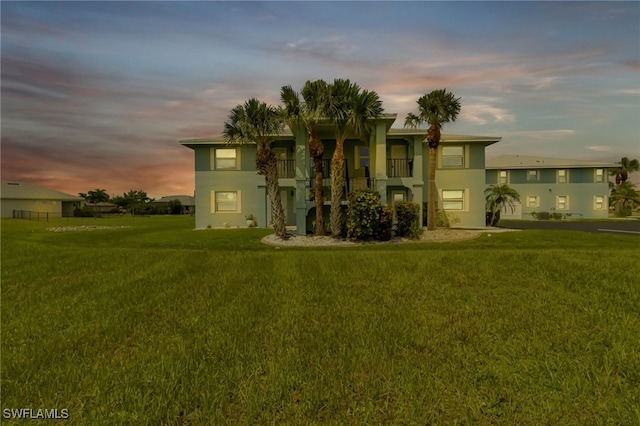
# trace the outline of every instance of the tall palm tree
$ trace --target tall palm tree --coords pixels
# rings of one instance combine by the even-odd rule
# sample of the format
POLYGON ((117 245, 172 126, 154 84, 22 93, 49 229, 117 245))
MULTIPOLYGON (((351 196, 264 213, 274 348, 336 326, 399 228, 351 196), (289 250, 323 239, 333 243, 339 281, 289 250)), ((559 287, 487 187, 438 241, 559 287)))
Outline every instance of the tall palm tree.
POLYGON ((499 184, 495 185, 491 185, 484 191, 486 202, 486 210, 491 213, 490 219, 488 225, 493 226, 499 221, 499 216, 496 215, 505 207, 509 206, 512 212, 516 209, 516 202, 520 202, 520 197, 517 191, 506 184, 499 184))
POLYGON ((282 238, 286 237, 285 217, 280 194, 277 165, 277 157, 271 148, 271 144, 282 129, 282 122, 277 108, 260 101, 255 98, 251 98, 243 104, 237 106, 232 109, 224 126, 223 135, 228 142, 248 143, 253 142, 257 143, 256 165, 258 174, 264 175, 271 204, 271 211, 275 234, 282 238))
POLYGON ((362 90, 356 83, 352 83, 347 79, 335 79, 333 84, 329 85, 329 90, 326 114, 335 129, 336 146, 331 161, 331 200, 330 223, 332 237, 339 237, 342 232, 342 222, 341 199, 344 194, 344 143, 348 136, 360 138, 368 143, 371 129, 371 121, 379 117, 384 111, 378 94, 374 91, 362 90))
POLYGON ((632 172, 640 170, 640 164, 637 159, 630 159, 627 157, 622 157, 620 162, 616 162, 619 166, 610 170, 610 175, 615 177, 615 181, 618 186, 622 184, 628 180, 628 174, 632 172))
POLYGON ((324 235, 324 217, 323 213, 324 205, 323 177, 324 173, 323 166, 324 145, 318 134, 318 125, 324 117, 327 105, 328 85, 324 80, 317 80, 313 82, 307 81, 302 89, 301 94, 297 92, 289 85, 281 87, 281 99, 284 105, 280 111, 293 133, 302 128, 307 132, 309 151, 314 163, 314 197, 316 210, 315 235, 319 236, 324 235))
POLYGON ((409 113, 405 120, 405 127, 411 127, 416 128, 423 123, 427 123, 429 126, 427 133, 427 141, 429 148, 429 183, 427 213, 427 230, 435 230, 437 195, 437 189, 435 184, 436 168, 437 161, 436 160, 437 150, 440 143, 442 124, 449 122, 454 122, 461 109, 460 98, 455 98, 454 94, 444 89, 438 89, 424 95, 417 100, 418 108, 418 114, 409 113))

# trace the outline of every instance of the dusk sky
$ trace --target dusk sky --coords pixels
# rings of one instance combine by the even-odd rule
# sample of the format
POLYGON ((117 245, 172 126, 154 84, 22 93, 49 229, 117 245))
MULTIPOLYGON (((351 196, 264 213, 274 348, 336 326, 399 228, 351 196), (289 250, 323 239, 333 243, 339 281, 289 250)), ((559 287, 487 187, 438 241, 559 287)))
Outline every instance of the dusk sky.
POLYGON ((487 157, 514 154, 617 162, 623 155, 640 159, 640 2, 92 2, 1 2, 2 180, 29 182, 72 194, 100 188, 115 196, 132 189, 142 189, 152 197, 194 193, 193 151, 178 144, 180 138, 218 135, 231 108, 253 96, 277 106, 280 87, 289 84, 298 90, 306 80, 348 78, 365 88, 379 92, 386 112, 399 114, 395 127, 400 127, 420 96, 435 89, 446 88, 461 98, 462 109, 457 121, 445 125, 442 133, 499 136, 503 141, 488 148, 487 157))

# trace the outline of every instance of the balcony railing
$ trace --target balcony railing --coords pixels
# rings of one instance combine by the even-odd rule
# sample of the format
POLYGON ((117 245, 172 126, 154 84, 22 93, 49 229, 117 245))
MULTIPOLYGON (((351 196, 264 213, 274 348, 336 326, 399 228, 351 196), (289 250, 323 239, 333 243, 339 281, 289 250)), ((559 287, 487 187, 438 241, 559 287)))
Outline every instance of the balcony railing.
POLYGON ((277 160, 278 178, 295 178, 296 173, 295 160, 277 160))
POLYGON ((387 159, 387 177, 412 177, 413 169, 413 160, 407 158, 397 159, 387 159))
MULTIPOLYGON (((359 177, 353 178, 345 179, 343 185, 343 195, 342 200, 346 200, 349 193, 358 190, 376 190, 376 183, 375 178, 359 177)), ((325 201, 331 201, 331 178, 323 178, 323 190, 325 201)), ((308 200, 312 200, 314 196, 315 182, 313 178, 311 178, 309 184, 308 200)))

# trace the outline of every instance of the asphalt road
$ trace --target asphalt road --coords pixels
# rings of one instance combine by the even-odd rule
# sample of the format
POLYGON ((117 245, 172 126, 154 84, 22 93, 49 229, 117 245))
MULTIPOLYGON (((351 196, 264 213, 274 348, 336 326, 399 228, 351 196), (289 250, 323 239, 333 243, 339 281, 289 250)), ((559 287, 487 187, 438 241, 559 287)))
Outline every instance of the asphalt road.
POLYGON ((624 235, 640 237, 640 220, 628 219, 630 220, 587 221, 511 221, 505 220, 499 222, 498 227, 513 229, 547 229, 572 230, 588 232, 624 235))

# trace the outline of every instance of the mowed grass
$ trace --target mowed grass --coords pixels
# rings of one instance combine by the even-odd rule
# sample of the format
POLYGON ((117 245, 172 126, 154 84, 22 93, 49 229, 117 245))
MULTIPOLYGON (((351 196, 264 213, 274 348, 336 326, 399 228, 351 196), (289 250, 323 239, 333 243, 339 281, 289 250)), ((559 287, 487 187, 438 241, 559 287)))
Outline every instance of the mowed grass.
POLYGON ((531 231, 496 234, 460 243, 426 243, 335 248, 276 248, 259 243, 268 230, 254 229, 193 231, 193 217, 74 219, 49 222, 2 220, 2 408, 68 409, 71 424, 416 424, 625 425, 640 424, 640 246, 637 237, 569 232, 531 231), (51 232, 47 228, 80 225, 114 226, 95 231, 51 232))

